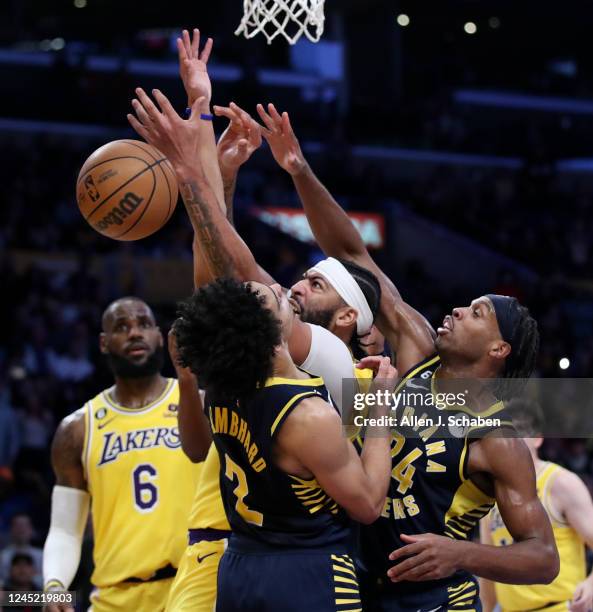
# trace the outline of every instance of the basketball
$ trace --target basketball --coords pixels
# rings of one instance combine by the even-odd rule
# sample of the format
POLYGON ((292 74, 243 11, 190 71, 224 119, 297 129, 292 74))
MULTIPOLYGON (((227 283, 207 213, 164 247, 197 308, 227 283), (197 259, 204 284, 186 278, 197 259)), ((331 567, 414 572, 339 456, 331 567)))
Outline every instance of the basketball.
POLYGON ((96 231, 115 240, 132 241, 144 238, 156 232, 169 220, 175 209, 178 197, 177 182, 170 163, 157 149, 144 142, 132 140, 117 140, 104 145, 91 154, 80 170, 76 188, 78 206, 83 217, 96 231))

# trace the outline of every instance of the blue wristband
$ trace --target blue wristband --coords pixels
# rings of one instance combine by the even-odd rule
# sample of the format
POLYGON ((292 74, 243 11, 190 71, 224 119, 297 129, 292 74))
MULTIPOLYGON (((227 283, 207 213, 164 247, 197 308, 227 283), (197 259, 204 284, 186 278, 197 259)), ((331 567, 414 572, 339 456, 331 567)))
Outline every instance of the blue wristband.
MULTIPOLYGON (((200 117, 202 120, 213 121, 214 117, 213 115, 204 113, 200 113, 200 117)), ((184 112, 185 119, 189 119, 191 116, 191 108, 187 107, 184 112)))

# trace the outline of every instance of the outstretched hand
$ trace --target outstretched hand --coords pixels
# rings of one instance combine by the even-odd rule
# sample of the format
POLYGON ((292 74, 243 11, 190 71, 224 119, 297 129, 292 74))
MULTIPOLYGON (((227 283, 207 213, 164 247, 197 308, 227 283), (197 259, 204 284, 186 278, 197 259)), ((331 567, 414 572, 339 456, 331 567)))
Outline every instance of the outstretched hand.
POLYGON ((137 133, 166 156, 177 174, 193 169, 199 170, 199 146, 200 108, 206 102, 203 97, 197 98, 192 106, 191 117, 187 120, 182 119, 174 109, 166 96, 156 89, 152 92, 158 108, 142 88, 135 89, 138 98, 131 101, 136 115, 127 114, 128 121, 137 133))
POLYGON ((219 164, 222 172, 236 173, 238 168, 250 158, 254 151, 260 147, 262 142, 262 128, 248 113, 231 101, 229 107, 213 106, 215 115, 228 118, 230 123, 219 140, 217 145, 219 164))
POLYGON ((298 174, 304 170, 307 164, 297 139, 291 126, 289 117, 287 112, 284 112, 280 115, 273 104, 268 104, 268 113, 261 104, 257 104, 257 111, 265 126, 261 128, 264 137, 268 143, 275 159, 280 166, 293 176, 298 174))
POLYGON ((204 97, 209 105, 212 94, 212 88, 207 69, 207 65, 211 52, 213 44, 213 38, 208 38, 201 53, 199 49, 200 45, 200 31, 194 28, 191 40, 188 30, 183 30, 181 38, 177 38, 177 47, 178 51, 180 75, 184 85, 188 98, 188 103, 191 107, 194 101, 200 97, 204 97))

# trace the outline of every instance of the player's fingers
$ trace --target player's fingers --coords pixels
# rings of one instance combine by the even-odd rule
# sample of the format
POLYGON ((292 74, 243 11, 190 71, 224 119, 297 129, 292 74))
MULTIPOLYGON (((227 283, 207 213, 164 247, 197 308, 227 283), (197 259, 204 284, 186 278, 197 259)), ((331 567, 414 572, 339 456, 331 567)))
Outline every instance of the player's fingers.
POLYGON ((170 119, 174 119, 179 118, 179 116, 171 104, 166 96, 158 89, 154 89, 152 92, 163 114, 170 119))
POLYGON ((417 542, 413 544, 409 544, 398 549, 389 554, 389 559, 393 561, 399 559, 412 555, 416 555, 423 551, 423 546, 417 542))
POLYGON ((127 114, 127 118, 131 126, 144 140, 148 142, 151 140, 150 135, 147 129, 131 114, 127 114))
POLYGON ((200 32, 198 28, 193 28, 193 36, 191 42, 191 47, 190 51, 192 59, 194 58, 198 59, 199 57, 200 36, 200 32))
POLYGON ((400 579, 400 577, 414 570, 423 566, 426 561, 426 555, 421 553, 402 561, 388 570, 387 574, 392 581, 400 579))
POLYGON ((215 105, 213 107, 213 111, 216 116, 220 116, 225 117, 229 119, 231 119, 235 117, 235 113, 228 107, 223 107, 215 105))
POLYGON ((184 29, 182 32, 183 43, 184 45, 186 56, 191 59, 193 57, 192 54, 192 47, 190 38, 188 30, 184 29))
POLYGON ((282 119, 280 115, 273 104, 269 102, 268 107, 268 111, 270 115, 274 120, 278 126, 282 126, 282 119))
POLYGON ((295 135, 291 125, 290 119, 288 114, 286 111, 282 113, 282 120, 283 132, 292 137, 295 138, 295 135))
POLYGON ((132 101, 132 105, 137 116, 139 120, 143 126, 148 127, 151 122, 150 118, 143 107, 138 100, 134 99, 132 101))
POLYGON ((142 88, 137 88, 135 91, 136 94, 140 103, 152 121, 157 121, 161 118, 161 114, 155 105, 150 98, 142 88))
POLYGON ((381 356, 378 355, 374 356, 367 356, 360 360, 356 365, 357 368, 362 369, 373 369, 376 373, 381 363, 381 356))
POLYGON ((178 53, 178 57, 180 64, 186 59, 187 59, 187 54, 185 46, 181 38, 177 37, 176 42, 178 53))
POLYGON ((268 129, 272 132, 276 130, 276 126, 273 120, 264 109, 263 105, 258 104, 256 108, 259 115, 262 120, 268 129))
POLYGON ((431 580, 435 579, 436 577, 433 572, 434 571, 431 565, 425 563, 400 575, 395 579, 391 578, 393 582, 413 581, 416 582, 431 580))
POLYGON ((200 56, 200 60, 207 64, 213 47, 213 40, 212 38, 208 38, 200 56))

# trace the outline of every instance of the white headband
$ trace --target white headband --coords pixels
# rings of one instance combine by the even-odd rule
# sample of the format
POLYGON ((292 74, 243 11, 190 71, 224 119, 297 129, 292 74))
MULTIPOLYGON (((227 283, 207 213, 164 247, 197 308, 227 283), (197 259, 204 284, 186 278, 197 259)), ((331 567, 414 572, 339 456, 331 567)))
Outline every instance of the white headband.
POLYGON ((334 258, 330 257, 317 263, 310 271, 315 271, 322 275, 346 303, 357 311, 357 334, 360 336, 367 334, 370 330, 373 324, 373 315, 366 299, 359 285, 343 264, 334 258))

